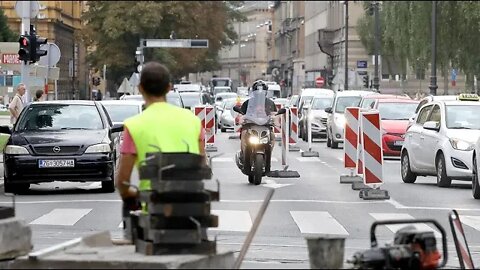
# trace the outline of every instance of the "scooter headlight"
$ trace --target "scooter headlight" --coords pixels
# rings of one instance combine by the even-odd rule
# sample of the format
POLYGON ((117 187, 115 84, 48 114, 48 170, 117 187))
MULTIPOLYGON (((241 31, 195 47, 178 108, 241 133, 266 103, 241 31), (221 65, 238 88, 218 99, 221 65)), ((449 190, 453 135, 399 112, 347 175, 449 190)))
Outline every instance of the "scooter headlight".
POLYGON ((260 142, 259 138, 256 136, 250 136, 249 139, 249 143, 252 144, 259 144, 260 142))

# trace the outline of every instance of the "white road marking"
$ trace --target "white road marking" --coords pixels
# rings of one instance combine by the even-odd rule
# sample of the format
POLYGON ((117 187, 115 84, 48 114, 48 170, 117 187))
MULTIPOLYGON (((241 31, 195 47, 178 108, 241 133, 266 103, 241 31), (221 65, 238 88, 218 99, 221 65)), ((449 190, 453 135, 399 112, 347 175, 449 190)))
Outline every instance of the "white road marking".
POLYGON ((86 186, 81 186, 77 188, 85 190, 97 189, 101 188, 101 182, 92 182, 92 183, 86 186))
MULTIPOLYGON (((405 213, 370 213, 370 214, 374 219, 378 221, 387 220, 401 220, 405 219, 409 220, 415 218, 410 215, 405 213)), ((415 226, 419 231, 434 231, 435 237, 439 238, 441 235, 439 232, 428 225, 423 223, 419 223, 421 224, 406 224, 390 225, 386 225, 386 227, 392 231, 394 233, 395 233, 400 229, 406 226, 411 225, 415 226)))
POLYGON ((317 157, 297 157, 296 159, 301 162, 320 162, 321 160, 317 157))
POLYGON ((349 236, 349 234, 341 224, 327 212, 321 211, 290 211, 290 213, 302 234, 327 235, 349 236))
POLYGON ((217 158, 213 158, 212 161, 213 162, 234 162, 234 159, 233 158, 223 157, 215 157, 217 158))
POLYGON ((79 220, 89 213, 92 209, 65 208, 64 208, 57 208, 29 223, 35 225, 53 225, 72 226, 76 224, 79 220))
POLYGON ((247 232, 251 230, 252 222, 249 211, 225 210, 211 210, 211 214, 218 216, 219 220, 219 226, 216 228, 209 228, 209 230, 218 231, 226 231, 247 232))
POLYGON ((480 231, 480 216, 465 216, 461 215, 460 217, 460 221, 464 224, 478 231, 480 231))
POLYGON ((262 186, 276 189, 277 188, 279 188, 289 186, 294 184, 278 184, 275 180, 271 179, 266 179, 264 180, 265 184, 262 184, 262 186))

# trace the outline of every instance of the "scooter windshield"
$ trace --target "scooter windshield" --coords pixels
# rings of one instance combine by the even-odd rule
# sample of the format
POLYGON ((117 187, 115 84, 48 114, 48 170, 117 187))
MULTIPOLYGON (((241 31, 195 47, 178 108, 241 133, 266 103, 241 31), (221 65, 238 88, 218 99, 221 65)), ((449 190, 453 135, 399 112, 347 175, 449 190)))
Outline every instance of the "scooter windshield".
POLYGON ((258 90, 256 91, 252 91, 249 96, 247 111, 245 117, 245 121, 259 125, 265 125, 269 122, 269 118, 267 114, 265 109, 266 91, 262 90, 258 90))

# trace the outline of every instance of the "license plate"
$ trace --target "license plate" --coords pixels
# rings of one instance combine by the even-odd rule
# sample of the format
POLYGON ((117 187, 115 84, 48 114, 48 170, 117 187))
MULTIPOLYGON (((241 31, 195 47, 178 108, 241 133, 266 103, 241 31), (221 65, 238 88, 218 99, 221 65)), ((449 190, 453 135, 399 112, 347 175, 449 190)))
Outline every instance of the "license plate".
POLYGON ((394 144, 396 146, 403 146, 404 141, 395 141, 394 144))
POLYGON ((74 161, 73 159, 71 160, 39 160, 39 168, 57 168, 74 167, 74 161))

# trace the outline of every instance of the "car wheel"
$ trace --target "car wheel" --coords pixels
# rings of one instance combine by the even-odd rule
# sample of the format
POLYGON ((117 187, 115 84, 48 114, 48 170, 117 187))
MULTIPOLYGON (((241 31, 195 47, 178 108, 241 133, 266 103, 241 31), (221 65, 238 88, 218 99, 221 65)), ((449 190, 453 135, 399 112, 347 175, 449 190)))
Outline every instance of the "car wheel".
MULTIPOLYGON (((115 191, 115 178, 116 166, 116 162, 114 161, 113 170, 112 169, 111 179, 113 180, 109 181, 102 181, 101 184, 101 191, 104 193, 111 193, 115 191)), ((115 159, 113 159, 116 160, 116 156, 115 159)))
POLYGON ((404 183, 415 183, 417 176, 416 174, 412 172, 410 167, 409 160, 409 156, 407 152, 408 151, 404 151, 401 156, 401 173, 402 179, 404 183))
POLYGON ((480 185, 478 176, 477 163, 475 154, 474 153, 473 164, 473 168, 472 187, 472 194, 475 199, 480 199, 480 185))
POLYGON ((340 147, 338 146, 339 144, 340 143, 333 141, 333 138, 331 142, 331 146, 333 149, 337 149, 340 147))
POLYGON ((327 130, 327 147, 331 147, 331 143, 332 143, 328 132, 327 130))
POLYGON ((443 154, 439 154, 436 161, 437 177, 437 186, 440 187, 450 187, 451 183, 451 178, 448 177, 446 172, 446 168, 445 161, 443 154))
POLYGON ((30 186, 30 184, 16 184, 4 182, 4 193, 20 194, 24 194, 25 193, 29 190, 30 186))

